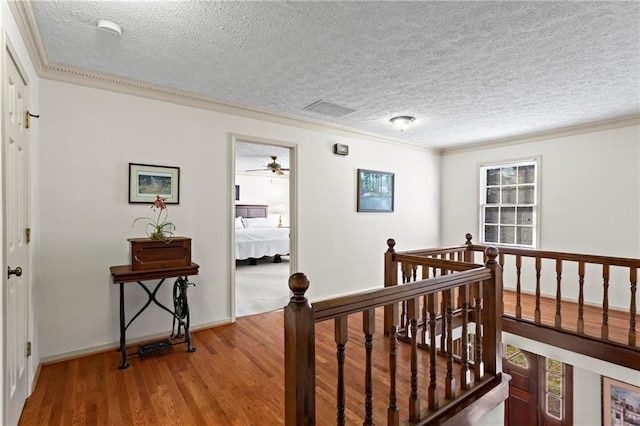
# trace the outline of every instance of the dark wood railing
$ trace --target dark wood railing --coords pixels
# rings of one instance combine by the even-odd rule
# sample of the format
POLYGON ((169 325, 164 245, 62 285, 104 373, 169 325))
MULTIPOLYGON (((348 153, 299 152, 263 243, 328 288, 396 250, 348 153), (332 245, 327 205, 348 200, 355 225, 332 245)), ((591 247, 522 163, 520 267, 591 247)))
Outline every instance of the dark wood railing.
MULTIPOLYGON (((502 306, 499 301, 502 288, 502 270, 497 262, 498 252, 496 248, 487 248, 485 265, 477 265, 421 255, 416 252, 398 256, 393 251, 394 240, 389 240, 389 249, 386 254, 387 268, 385 275, 387 281, 398 275, 398 258, 426 268, 452 272, 436 277, 311 304, 305 295, 310 283, 304 274, 298 273, 291 276, 289 286, 293 295, 284 313, 285 337, 285 421, 287 425, 315 425, 316 392, 315 349, 315 327, 317 323, 333 319, 337 364, 335 396, 336 402, 336 424, 345 424, 347 404, 345 376, 346 346, 352 339, 347 336, 347 317, 358 314, 362 319, 362 341, 354 343, 354 347, 363 346, 365 353, 365 364, 362 371, 364 410, 362 414, 363 424, 374 424, 374 404, 386 407, 387 424, 397 425, 407 421, 413 424, 431 424, 455 417, 455 424, 472 424, 508 397, 508 376, 502 374, 501 339, 502 306), (453 315, 456 309, 462 309, 463 317, 472 316, 475 324, 474 335, 473 365, 469 362, 470 354, 465 351, 458 372, 454 371, 452 344, 454 329, 453 315), (376 329, 375 310, 385 307, 385 331, 387 341, 382 349, 387 351, 386 369, 372 362, 373 338, 376 329), (401 328, 398 312, 400 304, 405 308, 409 352, 408 363, 398 363, 398 335, 401 328), (388 374, 388 392, 374 395, 372 383, 374 375, 388 374), (432 344, 428 352, 418 348, 419 339, 430 339, 432 344), (398 395, 407 395, 407 412, 401 412, 398 395), (398 376, 408 377, 409 389, 399 389, 398 376), (437 351, 436 336, 444 336, 444 345, 437 351), (428 325, 426 332, 418 334, 418 321, 428 325), (425 407, 422 402, 424 387, 419 386, 428 383, 425 407), (429 372, 423 378, 421 370, 429 372)), ((469 322, 465 320, 461 325, 463 335, 467 335, 469 322)))
MULTIPOLYGON (((514 301, 504 306, 503 330, 635 369, 639 355, 637 334, 637 272, 640 267, 640 259, 590 255, 508 247, 501 247, 497 260, 503 272, 503 284, 515 293, 514 301), (611 324, 612 313, 626 318, 611 324), (542 318, 552 316, 553 323, 545 323, 542 318), (524 298, 535 302, 527 304, 523 303, 524 298), (588 310, 590 317, 585 316, 588 310)), ((395 253, 391 240, 387 254, 385 285, 392 286, 415 281, 418 276, 424 277, 447 274, 462 269, 458 262, 472 263, 486 258, 485 251, 488 246, 472 244, 472 234, 467 234, 465 244, 459 246, 395 253), (424 256, 440 260, 439 267, 423 267, 420 261, 424 256)), ((408 319, 403 305, 400 314, 401 329, 406 330, 408 319)), ((384 321, 389 322, 392 312, 387 310, 384 321)), ((424 314, 419 324, 429 324, 424 314)), ((426 326, 418 329, 424 333, 426 326)), ((441 314, 441 321, 447 321, 441 314)))

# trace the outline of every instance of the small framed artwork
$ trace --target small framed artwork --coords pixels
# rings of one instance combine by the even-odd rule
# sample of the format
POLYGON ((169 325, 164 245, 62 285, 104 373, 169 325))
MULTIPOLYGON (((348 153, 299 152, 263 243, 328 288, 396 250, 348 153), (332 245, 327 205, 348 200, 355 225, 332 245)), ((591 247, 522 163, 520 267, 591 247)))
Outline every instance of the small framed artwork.
POLYGON ((235 199, 237 202, 240 198, 240 187, 239 185, 235 185, 235 199))
POLYGON ((166 204, 179 204, 179 191, 180 167, 175 167, 129 163, 129 203, 153 203, 157 195, 166 198, 166 204))
POLYGON ((607 426, 620 425, 635 425, 640 426, 640 387, 635 386, 606 377, 602 376, 602 407, 603 425, 607 426))
POLYGON ((357 169, 357 212, 394 212, 394 173, 361 169, 357 169))

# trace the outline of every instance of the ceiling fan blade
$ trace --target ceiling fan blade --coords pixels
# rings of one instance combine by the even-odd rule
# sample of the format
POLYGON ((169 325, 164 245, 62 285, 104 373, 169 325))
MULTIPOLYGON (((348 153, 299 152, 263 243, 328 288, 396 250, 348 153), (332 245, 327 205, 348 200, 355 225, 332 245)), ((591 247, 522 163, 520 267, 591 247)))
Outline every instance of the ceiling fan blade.
POLYGON ((268 169, 262 168, 264 169, 255 169, 243 170, 246 172, 264 171, 271 171, 268 169))

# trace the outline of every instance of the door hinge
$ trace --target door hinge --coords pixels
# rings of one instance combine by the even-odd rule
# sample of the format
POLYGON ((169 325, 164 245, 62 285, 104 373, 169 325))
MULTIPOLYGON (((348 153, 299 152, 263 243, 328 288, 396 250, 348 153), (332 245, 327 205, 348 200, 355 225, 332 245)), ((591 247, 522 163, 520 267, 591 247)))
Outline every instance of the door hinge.
POLYGON ((38 118, 41 116, 33 114, 28 111, 26 111, 25 116, 25 121, 24 125, 25 129, 29 129, 30 127, 30 119, 31 117, 38 118))
POLYGON ((32 353, 32 344, 31 342, 27 342, 27 347, 26 354, 27 352, 27 357, 30 357, 32 353))
POLYGON ((30 228, 26 228, 25 231, 26 244, 30 243, 31 239, 31 230, 30 228))

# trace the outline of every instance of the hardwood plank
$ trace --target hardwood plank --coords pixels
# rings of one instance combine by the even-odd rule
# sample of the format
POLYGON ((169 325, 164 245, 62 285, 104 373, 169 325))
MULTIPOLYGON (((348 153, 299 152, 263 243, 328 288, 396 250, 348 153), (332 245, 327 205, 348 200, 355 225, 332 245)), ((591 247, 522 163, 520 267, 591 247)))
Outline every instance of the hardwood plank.
MULTIPOLYGON (((234 324, 193 332, 192 337, 196 352, 186 353, 186 345, 178 345, 165 354, 143 358, 132 355, 129 369, 119 371, 120 354, 115 350, 80 358, 43 365, 33 395, 27 400, 19 425, 63 425, 74 424, 97 425, 115 424, 124 425, 229 425, 284 424, 284 351, 283 312, 277 312, 241 318, 234 324)), ((336 424, 336 350, 333 321, 325 321, 316 325, 316 409, 317 424, 336 424)), ((349 316, 345 366, 346 402, 346 424, 361 423, 365 412, 364 383, 364 361, 366 356, 361 314, 349 316)), ((373 417, 376 424, 386 424, 389 386, 388 358, 389 342, 382 332, 383 312, 381 308, 376 310, 376 331, 373 337, 372 363, 374 370, 372 387, 374 400, 373 417)), ((398 365, 397 391, 401 419, 407 419, 409 400, 409 345, 399 342, 397 355, 398 365)), ((419 351, 418 363, 421 410, 428 406, 429 359, 427 351, 419 351)), ((542 301, 543 322, 553 324, 555 313, 555 301, 542 301)), ((446 363, 438 361, 438 392, 444 405, 444 378, 446 374, 446 363)), ((614 329, 618 323, 612 310, 609 320, 611 337, 621 335, 626 338, 626 323, 620 333, 614 329)), ((572 308, 565 308, 563 303, 563 321, 574 325, 578 314, 570 314, 572 308)), ((585 328, 599 333, 599 319, 588 319, 585 312, 585 328)), ((533 302, 528 300, 522 304, 523 316, 533 316, 533 302)), ((509 305, 509 294, 505 291, 505 306, 509 305)), ((453 376, 459 377, 458 365, 453 376)))

